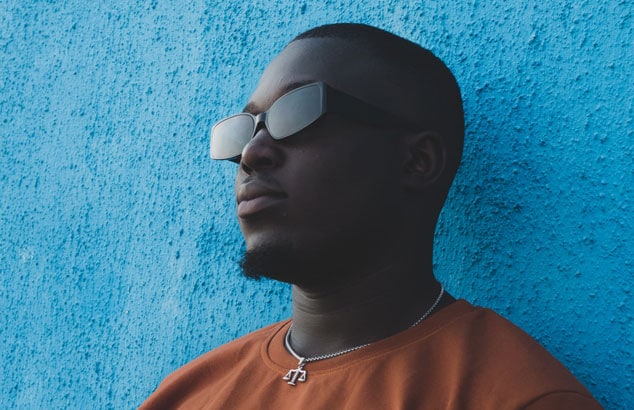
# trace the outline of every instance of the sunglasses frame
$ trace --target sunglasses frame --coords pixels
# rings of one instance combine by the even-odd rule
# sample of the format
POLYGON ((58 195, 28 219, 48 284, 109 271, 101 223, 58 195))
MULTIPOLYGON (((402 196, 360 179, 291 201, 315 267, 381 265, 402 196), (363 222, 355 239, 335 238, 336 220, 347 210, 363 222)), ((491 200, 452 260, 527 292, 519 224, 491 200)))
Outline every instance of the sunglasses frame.
POLYGON ((255 136, 256 131, 262 122, 273 139, 280 140, 294 135, 310 126, 326 113, 336 113, 360 122, 381 126, 395 126, 415 131, 421 129, 419 125, 371 104, 351 95, 336 89, 323 82, 313 82, 294 89, 286 93, 275 100, 271 107, 284 98, 308 88, 318 87, 320 91, 320 113, 314 120, 299 130, 289 135, 277 136, 272 134, 268 125, 268 113, 270 109, 256 115, 245 112, 232 115, 215 123, 210 132, 210 157, 215 160, 228 160, 239 164, 241 155, 224 158, 216 158, 211 151, 214 129, 220 124, 235 117, 247 116, 252 118, 254 123, 251 139, 255 136))

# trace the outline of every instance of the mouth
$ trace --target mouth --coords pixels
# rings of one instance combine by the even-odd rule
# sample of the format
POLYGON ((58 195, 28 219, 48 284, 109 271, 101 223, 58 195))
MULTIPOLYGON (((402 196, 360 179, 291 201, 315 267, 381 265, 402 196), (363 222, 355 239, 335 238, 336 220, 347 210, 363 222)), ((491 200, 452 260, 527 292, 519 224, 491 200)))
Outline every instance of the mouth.
POLYGON ((247 218, 272 208, 284 201, 287 197, 287 194, 272 187, 255 182, 251 182, 240 186, 237 192, 237 214, 239 218, 247 218))
POLYGON ((238 203, 237 211, 237 215, 241 218, 245 218, 250 216, 261 212, 277 204, 285 199, 285 196, 263 195, 265 196, 259 196, 252 199, 244 200, 238 203))

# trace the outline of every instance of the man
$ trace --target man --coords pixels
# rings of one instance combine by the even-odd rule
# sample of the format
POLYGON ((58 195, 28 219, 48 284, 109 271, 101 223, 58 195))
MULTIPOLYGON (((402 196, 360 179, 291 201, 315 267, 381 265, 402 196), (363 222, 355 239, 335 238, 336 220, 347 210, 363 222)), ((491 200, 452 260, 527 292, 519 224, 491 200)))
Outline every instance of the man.
POLYGON ((431 266, 434 227, 461 158, 464 128, 461 93, 450 71, 433 54, 406 40, 372 27, 354 24, 320 26, 295 38, 267 68, 243 113, 221 121, 212 129, 211 156, 239 162, 235 185, 239 223, 246 242, 246 254, 241 265, 248 276, 265 276, 293 284, 293 320, 271 325, 206 354, 170 375, 144 404, 143 409, 199 408, 212 409, 562 409, 600 409, 588 391, 559 363, 525 333, 491 311, 452 298, 436 280, 431 266))

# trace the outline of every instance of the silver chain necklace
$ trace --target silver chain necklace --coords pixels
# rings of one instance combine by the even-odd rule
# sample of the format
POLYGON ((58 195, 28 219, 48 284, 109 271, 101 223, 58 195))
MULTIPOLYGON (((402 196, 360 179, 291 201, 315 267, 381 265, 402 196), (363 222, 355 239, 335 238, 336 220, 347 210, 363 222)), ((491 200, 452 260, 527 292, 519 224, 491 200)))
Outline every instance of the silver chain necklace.
MULTIPOLYGON (((295 386, 297 382, 305 382, 307 378, 307 372, 303 367, 308 363, 332 358, 352 352, 370 345, 370 343, 360 345, 338 352, 311 357, 303 357, 294 351, 290 343, 290 336, 292 328, 292 323, 285 335, 284 343, 287 350, 290 354, 298 360, 298 364, 297 369, 290 369, 283 378, 290 385, 295 386)), ((415 327, 428 317, 434 310, 440 301, 444 293, 444 288, 442 284, 440 284, 440 291, 435 301, 427 311, 409 327, 415 327)))

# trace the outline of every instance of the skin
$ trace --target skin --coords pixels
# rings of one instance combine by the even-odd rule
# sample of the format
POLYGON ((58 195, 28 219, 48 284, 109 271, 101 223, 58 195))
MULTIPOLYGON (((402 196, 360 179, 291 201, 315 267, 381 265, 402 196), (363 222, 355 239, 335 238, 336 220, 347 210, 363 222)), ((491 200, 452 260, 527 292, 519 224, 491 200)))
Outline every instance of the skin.
MULTIPOLYGON (((293 323, 292 344, 295 350, 305 356, 321 355, 376 341, 406 329, 432 305, 440 289, 432 270, 432 244, 437 215, 444 198, 446 152, 439 134, 434 131, 408 132, 396 129, 379 129, 332 114, 327 114, 314 124, 287 139, 274 141, 263 126, 243 151, 235 182, 239 221, 248 250, 279 244, 291 245, 299 260, 307 260, 288 277, 275 278, 293 283, 293 323)), ((257 113, 267 110, 275 100, 298 84, 320 81, 416 122, 420 117, 420 102, 415 93, 405 96, 398 90, 415 87, 416 80, 340 39, 302 39, 289 44, 265 71, 248 104, 248 110, 257 113)), ((446 294, 439 309, 455 300, 446 294)))

